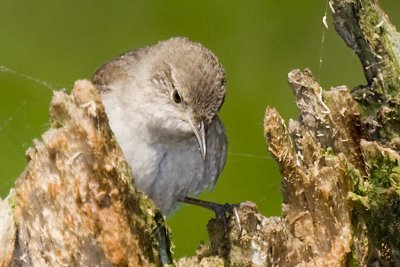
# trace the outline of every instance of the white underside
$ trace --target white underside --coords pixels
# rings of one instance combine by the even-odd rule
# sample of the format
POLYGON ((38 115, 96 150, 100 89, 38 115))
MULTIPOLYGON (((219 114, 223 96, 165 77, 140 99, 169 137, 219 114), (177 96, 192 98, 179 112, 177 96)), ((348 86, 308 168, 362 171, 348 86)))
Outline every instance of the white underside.
POLYGON ((149 128, 146 121, 155 117, 146 119, 146 115, 139 111, 127 113, 122 110, 123 105, 115 105, 115 99, 103 94, 103 100, 109 120, 110 126, 116 137, 132 170, 135 182, 140 190, 150 196, 163 213, 167 215, 176 207, 179 200, 186 196, 197 196, 201 191, 213 187, 224 165, 226 157, 226 141, 225 132, 219 118, 215 116, 207 133, 207 151, 206 160, 202 159, 197 140, 194 134, 181 135, 175 136, 170 133, 163 136, 163 130, 170 131, 172 126, 160 121, 160 129, 149 128))

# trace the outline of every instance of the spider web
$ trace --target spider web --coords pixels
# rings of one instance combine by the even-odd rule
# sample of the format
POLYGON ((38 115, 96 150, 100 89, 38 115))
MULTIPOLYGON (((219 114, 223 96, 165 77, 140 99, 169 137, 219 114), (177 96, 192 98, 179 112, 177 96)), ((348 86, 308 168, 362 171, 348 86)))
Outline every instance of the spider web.
POLYGON ((30 75, 19 72, 4 65, 0 65, 0 148, 0 198, 7 196, 9 190, 13 185, 15 180, 23 170, 26 163, 24 155, 27 148, 32 145, 32 140, 39 137, 42 132, 47 128, 47 111, 48 101, 56 87, 53 83, 30 76, 30 75))
MULTIPOLYGON (((0 173, 0 197, 4 197, 7 195, 9 188, 13 187, 14 180, 23 170, 25 163, 24 156, 24 151, 32 145, 32 140, 39 137, 48 127, 47 111, 45 113, 43 108, 40 112, 29 112, 36 106, 35 101, 21 94, 11 93, 9 89, 5 88, 3 83, 1 81, 9 79, 16 80, 18 84, 23 84, 26 88, 20 91, 29 90, 43 91, 45 88, 44 94, 48 96, 47 99, 51 97, 52 91, 64 88, 66 86, 55 85, 55 83, 37 78, 27 74, 19 72, 4 65, 0 65, 0 93, 0 102, 10 103, 10 105, 2 109, 0 115, 0 138, 1 142, 0 161, 2 167, 0 173), (39 127, 33 127, 34 116, 39 116, 39 127)), ((251 160, 266 160, 270 161, 274 160, 270 156, 241 152, 233 152, 229 151, 228 155, 235 161, 246 159, 251 160)), ((48 102, 42 100, 40 102, 44 107, 48 107, 48 102)))
MULTIPOLYGON (((14 181, 24 169, 26 162, 24 155, 26 150, 32 145, 32 140, 38 137, 48 129, 48 115, 47 111, 52 94, 52 91, 70 86, 60 85, 53 82, 24 73, 4 65, 0 65, 0 148, 0 198, 5 197, 8 193, 9 189, 14 186, 14 181)), ((266 163, 275 164, 272 158, 266 155, 258 154, 248 151, 234 151, 228 150, 228 164, 237 164, 243 166, 252 165, 254 169, 266 163)), ((320 66, 319 64, 318 79, 319 79, 322 71, 323 55, 323 49, 325 45, 325 36, 326 28, 322 28, 321 47, 319 58, 320 66)), ((277 191, 279 187, 280 182, 278 179, 274 182, 270 182, 261 189, 265 191, 266 187, 273 188, 273 191, 277 191)), ((259 204, 269 205, 267 197, 252 199, 259 204)), ((250 188, 236 188, 238 197, 244 193, 249 194, 250 188)), ((324 15, 325 19, 328 11, 326 6, 324 15)), ((230 145, 234 142, 230 139, 230 145)))

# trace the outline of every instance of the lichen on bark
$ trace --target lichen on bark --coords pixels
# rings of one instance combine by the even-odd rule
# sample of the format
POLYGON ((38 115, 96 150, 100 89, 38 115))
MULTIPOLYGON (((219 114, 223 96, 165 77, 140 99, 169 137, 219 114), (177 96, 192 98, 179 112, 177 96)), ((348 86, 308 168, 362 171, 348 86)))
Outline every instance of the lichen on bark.
MULTIPOLYGON (((286 124, 275 108, 267 107, 264 122, 265 138, 271 155, 275 158, 282 176, 282 217, 266 217, 258 212, 256 205, 250 202, 241 203, 225 228, 221 220, 214 219, 209 222, 208 227, 211 245, 200 245, 195 257, 181 258, 174 263, 178 266, 400 266, 400 111, 400 36, 375 0, 330 0, 336 30, 361 60, 367 83, 350 89, 345 86, 338 86, 327 91, 322 89, 309 70, 292 70, 287 77, 296 99, 296 104, 301 114, 299 120, 291 120, 286 124)), ((19 265, 126 265, 135 266, 160 265, 170 260, 169 236, 162 217, 149 200, 133 188, 131 172, 108 126, 103 107, 93 87, 85 82, 78 82, 70 97, 62 92, 56 92, 51 105, 52 127, 27 153, 28 165, 9 197, 0 203, 0 213, 3 217, 9 231, 0 231, 0 266, 19 265)))
POLYGON ((210 248, 202 248, 197 255, 199 263, 203 257, 217 256, 223 259, 226 265, 239 266, 400 266, 400 199, 399 195, 400 163, 400 93, 400 36, 376 0, 331 0, 330 4, 336 30, 361 61, 367 84, 350 90, 345 86, 339 86, 325 92, 315 80, 309 70, 302 71, 296 70, 289 73, 289 83, 296 97, 296 104, 301 114, 299 120, 290 120, 287 127, 276 109, 267 107, 264 124, 264 129, 269 151, 276 160, 282 174, 282 217, 265 218, 253 207, 249 213, 248 205, 241 204, 238 214, 243 227, 240 233, 235 235, 238 223, 232 217, 230 230, 215 240, 215 222, 209 224, 211 244, 210 248))
POLYGON ((70 95, 62 91, 55 92, 50 106, 51 128, 43 134, 41 140, 34 140, 34 146, 27 151, 28 165, 17 181, 13 192, 14 206, 8 205, 12 213, 12 221, 1 221, 12 227, 15 242, 7 243, 8 247, 12 245, 7 258, 0 258, 0 266, 110 266, 114 265, 125 266, 155 266, 161 264, 160 249, 164 244, 160 244, 156 234, 159 229, 165 227, 162 217, 152 202, 147 197, 136 190, 132 182, 132 174, 116 141, 108 125, 108 121, 102 103, 93 85, 87 81, 77 81, 70 95))

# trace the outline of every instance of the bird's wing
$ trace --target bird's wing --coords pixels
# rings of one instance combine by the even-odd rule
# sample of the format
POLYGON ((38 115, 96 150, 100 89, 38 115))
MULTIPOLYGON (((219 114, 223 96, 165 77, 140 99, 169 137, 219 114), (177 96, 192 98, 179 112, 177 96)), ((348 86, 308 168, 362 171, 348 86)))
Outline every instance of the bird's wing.
POLYGON ((91 80, 98 90, 100 94, 109 92, 110 90, 109 85, 115 80, 127 75, 127 70, 134 67, 147 53, 150 47, 146 47, 124 53, 116 58, 107 62, 98 68, 94 73, 91 80))

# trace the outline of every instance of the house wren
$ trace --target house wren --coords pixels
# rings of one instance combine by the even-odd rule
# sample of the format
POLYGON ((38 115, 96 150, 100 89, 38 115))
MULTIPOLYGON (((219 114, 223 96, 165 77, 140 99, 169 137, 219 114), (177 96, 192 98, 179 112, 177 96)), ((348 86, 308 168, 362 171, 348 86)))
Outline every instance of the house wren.
POLYGON ((94 74, 92 80, 99 91, 108 117, 110 126, 116 137, 132 170, 135 182, 138 188, 150 197, 166 216, 176 208, 178 202, 193 202, 192 197, 196 197, 201 191, 213 187, 225 164, 227 144, 224 128, 217 114, 224 100, 226 81, 224 71, 216 56, 209 50, 198 43, 192 42, 185 38, 172 38, 152 46, 128 52, 102 65, 94 74))

